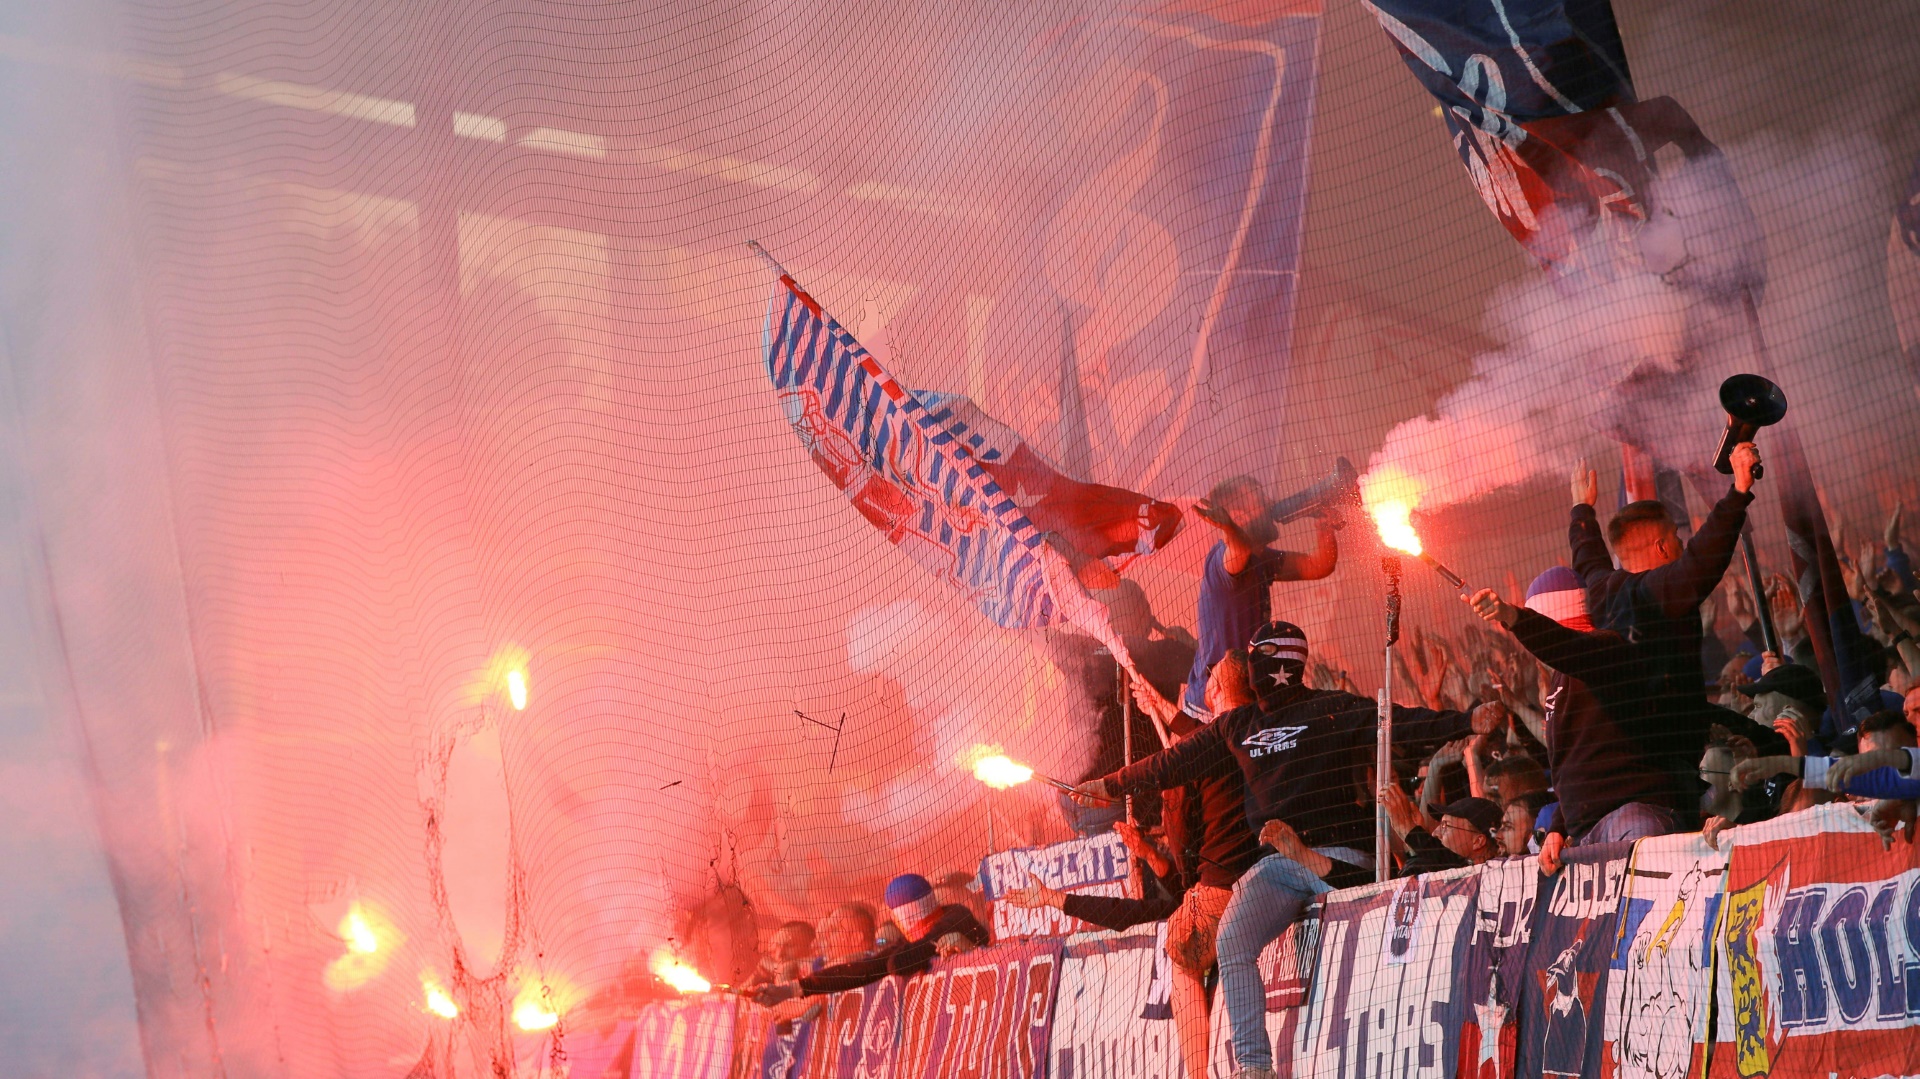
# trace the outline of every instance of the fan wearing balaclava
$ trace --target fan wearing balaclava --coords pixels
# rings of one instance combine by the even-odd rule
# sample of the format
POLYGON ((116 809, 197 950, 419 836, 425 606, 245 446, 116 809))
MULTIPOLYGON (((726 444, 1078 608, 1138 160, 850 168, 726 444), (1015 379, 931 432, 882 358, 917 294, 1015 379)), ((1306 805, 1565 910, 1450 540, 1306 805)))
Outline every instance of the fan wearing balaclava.
POLYGON ((940 904, 931 883, 924 876, 909 873, 895 877, 887 887, 884 899, 906 939, 870 957, 824 968, 793 983, 765 987, 754 994, 757 1002, 767 1007, 797 996, 809 996, 846 991, 868 985, 892 975, 908 976, 924 972, 937 957, 955 954, 991 943, 991 934, 965 906, 940 904))
MULTIPOLYGON (((1673 723, 1672 717, 1648 706, 1644 690, 1648 648, 1611 631, 1592 631, 1580 578, 1570 569, 1557 566, 1539 575, 1528 590, 1526 608, 1516 608, 1485 588, 1468 600, 1480 618, 1509 629, 1521 645, 1552 671, 1546 690, 1546 741, 1549 770, 1560 802, 1539 853, 1542 872, 1557 873, 1565 846, 1626 841, 1690 829, 1697 765, 1707 731, 1673 723)), ((1729 728, 1753 728, 1744 718, 1726 711, 1729 728)))
MULTIPOLYGON (((1313 897, 1337 887, 1371 881, 1374 812, 1352 798, 1352 763, 1372 748, 1377 717, 1375 701, 1352 694, 1308 688, 1303 684, 1309 652, 1306 632, 1292 623, 1272 620, 1256 630, 1248 642, 1250 674, 1257 702, 1232 710, 1170 748, 1079 788, 1078 796, 1089 800, 1162 789, 1240 771, 1245 782, 1248 824, 1271 846, 1284 834, 1295 856, 1270 853, 1238 879, 1221 921, 1216 942, 1221 981, 1240 1070, 1257 1074, 1272 1068, 1272 1048, 1265 1029, 1265 993, 1256 964, 1259 953, 1291 924, 1313 897)), ((1469 733, 1490 733, 1505 726, 1505 708, 1489 703, 1470 713, 1394 706, 1393 733, 1396 744, 1430 748, 1469 733)))

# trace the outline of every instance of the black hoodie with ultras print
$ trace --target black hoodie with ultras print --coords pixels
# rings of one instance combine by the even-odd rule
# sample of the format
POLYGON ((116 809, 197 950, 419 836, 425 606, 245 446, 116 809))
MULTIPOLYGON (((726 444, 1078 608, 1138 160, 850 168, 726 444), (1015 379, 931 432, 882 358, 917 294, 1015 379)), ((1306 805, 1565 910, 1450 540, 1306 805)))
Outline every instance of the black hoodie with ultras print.
MULTIPOLYGON (((1240 769, 1246 785, 1245 813, 1255 835, 1268 820, 1281 819, 1294 829, 1309 848, 1343 847, 1360 853, 1372 850, 1375 815, 1371 798, 1357 803, 1352 766, 1374 743, 1377 713, 1374 701, 1344 692, 1291 688, 1227 713, 1176 745, 1104 777, 1110 792, 1134 792, 1163 789, 1240 769)), ((1392 737, 1396 745, 1431 747, 1471 733, 1470 713, 1395 706, 1392 737)))

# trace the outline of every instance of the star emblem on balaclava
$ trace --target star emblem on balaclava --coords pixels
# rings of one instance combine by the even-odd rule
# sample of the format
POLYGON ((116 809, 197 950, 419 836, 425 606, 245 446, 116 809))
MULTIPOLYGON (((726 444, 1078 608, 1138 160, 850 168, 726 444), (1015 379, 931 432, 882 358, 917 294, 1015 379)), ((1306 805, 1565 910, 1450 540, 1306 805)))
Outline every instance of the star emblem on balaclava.
POLYGON ((1270 675, 1277 685, 1291 685, 1291 671, 1285 667, 1281 667, 1270 675))

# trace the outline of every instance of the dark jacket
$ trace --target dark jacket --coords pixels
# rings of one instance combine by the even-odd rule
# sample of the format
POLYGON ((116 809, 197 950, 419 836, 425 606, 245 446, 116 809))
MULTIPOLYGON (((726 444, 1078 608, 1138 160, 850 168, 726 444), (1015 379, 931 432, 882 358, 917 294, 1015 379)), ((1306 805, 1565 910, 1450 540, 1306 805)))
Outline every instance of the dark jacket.
POLYGON ((1615 631, 1640 648, 1636 698, 1671 715, 1706 706, 1699 609, 1727 572, 1753 495, 1728 489, 1674 563, 1636 574, 1615 568, 1592 506, 1577 505, 1572 508, 1569 535, 1573 568, 1585 587, 1588 611, 1596 628, 1615 631))
MULTIPOLYGON (((1182 892, 1195 883, 1228 889, 1264 854, 1257 837, 1247 824, 1245 781, 1237 768, 1163 792, 1163 821, 1178 880, 1169 883, 1182 892)), ((1205 728, 1183 712, 1176 716, 1173 728, 1181 741, 1191 737, 1205 728)))
POLYGON ((1109 930, 1124 930, 1135 925, 1163 920, 1171 916, 1180 906, 1185 889, 1176 881, 1162 881, 1143 863, 1139 863, 1142 874, 1143 899, 1070 893, 1066 895, 1061 908, 1063 914, 1109 930))
MULTIPOLYGON (((1233 710, 1172 747, 1104 778, 1119 791, 1157 790, 1202 779, 1229 775, 1237 768, 1245 782, 1245 817, 1252 835, 1271 819, 1285 820, 1309 847, 1344 847, 1363 852, 1371 849, 1375 815, 1371 804, 1355 803, 1350 766, 1356 753, 1373 745, 1377 709, 1372 701, 1352 694, 1301 688, 1274 698, 1272 712, 1255 703, 1233 710)), ((1471 732, 1468 713, 1394 706, 1392 735, 1396 744, 1430 746, 1471 732)))
POLYGON ((1402 866, 1398 875, 1405 877, 1466 867, 1472 863, 1447 848, 1424 828, 1415 827, 1404 837, 1409 853, 1409 858, 1402 866))
POLYGON ((1524 647, 1551 670, 1546 701, 1547 762, 1559 803, 1550 829, 1577 839, 1615 809, 1631 802, 1645 802, 1675 810, 1686 820, 1694 807, 1693 788, 1680 777, 1695 771, 1708 734, 1706 725, 1668 715, 1642 699, 1645 671, 1637 648, 1616 632, 1581 633, 1523 607, 1511 630, 1524 647))
POLYGON ((954 904, 940 907, 935 918, 919 938, 896 945, 871 957, 824 968, 798 980, 801 995, 815 995, 845 991, 871 984, 891 975, 908 976, 924 972, 937 956, 937 943, 949 934, 960 933, 979 947, 991 944, 991 935, 966 908, 954 904))

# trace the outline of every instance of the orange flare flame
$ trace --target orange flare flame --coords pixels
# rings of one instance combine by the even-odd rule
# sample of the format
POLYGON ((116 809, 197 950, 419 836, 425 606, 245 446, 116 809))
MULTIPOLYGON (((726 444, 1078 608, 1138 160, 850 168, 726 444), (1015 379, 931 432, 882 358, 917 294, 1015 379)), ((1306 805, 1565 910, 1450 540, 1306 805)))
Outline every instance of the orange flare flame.
POLYGON ((981 758, 973 768, 976 778, 995 789, 1004 790, 1025 782, 1033 777, 1033 770, 1017 763, 1003 755, 994 755, 981 758))
POLYGON ((1370 510, 1383 543, 1389 547, 1417 557, 1423 553, 1421 541, 1412 525, 1410 517, 1412 507, 1409 503, 1399 500, 1390 500, 1372 506, 1370 510))
POLYGON ((559 1014, 552 1011, 536 996, 530 996, 523 992, 520 998, 514 1004, 512 1011, 513 1023, 522 1030, 531 1032, 550 1029, 558 1024, 559 1014))
POLYGON ((445 989, 429 976, 422 975, 422 987, 425 997, 425 1009, 435 1015, 445 1019, 453 1019, 459 1016, 460 1010, 457 1004, 445 989))
POLYGON ((708 992, 712 987, 711 983, 700 975, 698 971, 679 960, 665 950, 655 954, 651 964, 652 972, 670 987, 683 994, 708 992))

